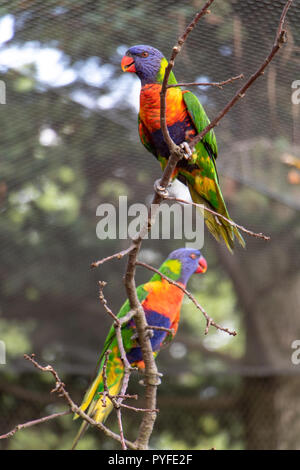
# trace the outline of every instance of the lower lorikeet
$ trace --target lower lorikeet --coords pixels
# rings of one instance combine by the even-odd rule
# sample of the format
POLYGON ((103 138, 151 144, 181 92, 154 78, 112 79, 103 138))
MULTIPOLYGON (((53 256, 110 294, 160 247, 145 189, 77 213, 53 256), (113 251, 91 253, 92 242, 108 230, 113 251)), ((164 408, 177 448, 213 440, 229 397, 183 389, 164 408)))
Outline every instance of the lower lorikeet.
MULTIPOLYGON (((177 331, 184 292, 178 287, 168 282, 157 273, 149 281, 137 288, 137 294, 145 313, 148 325, 168 328, 173 330, 173 334, 160 330, 153 330, 151 341, 154 357, 156 356, 163 345, 169 343, 174 337, 177 331)), ((106 407, 103 407, 101 391, 104 392, 103 375, 103 367, 105 359, 105 351, 111 350, 106 365, 106 379, 108 388, 111 395, 117 395, 120 390, 124 373, 124 367, 121 359, 114 327, 111 327, 99 359, 99 367, 96 377, 85 395, 80 407, 83 412, 88 409, 87 413, 97 422, 104 422, 112 410, 113 406, 110 400, 106 399, 106 407)), ((207 268, 207 263, 199 250, 185 248, 181 248, 170 253, 159 269, 161 273, 185 287, 192 273, 204 273, 207 268)), ((122 327, 122 339, 127 358, 131 365, 143 370, 145 366, 143 361, 142 352, 137 340, 135 323, 133 318, 122 327)), ((121 318, 131 310, 128 299, 121 308, 117 318, 121 318)), ((88 424, 84 421, 73 443, 74 449, 88 424)))
MULTIPOLYGON (((141 79, 140 108, 138 120, 140 138, 142 143, 159 161, 164 171, 169 155, 169 150, 162 135, 160 121, 160 93, 166 67, 168 62, 159 50, 147 45, 139 45, 130 47, 123 58, 121 64, 123 71, 135 73, 141 79)), ((179 162, 173 175, 188 186, 192 199, 196 203, 202 204, 228 219, 229 217, 221 191, 215 161, 217 157, 217 144, 215 134, 212 128, 196 145, 188 159, 183 159, 179 162)), ((171 137, 177 145, 188 143, 192 138, 203 130, 210 122, 199 100, 192 92, 183 90, 178 86, 167 89, 166 100, 166 116, 167 126, 171 137)), ((245 247, 245 243, 238 229, 222 218, 208 212, 204 209, 204 218, 209 230, 219 242, 223 238, 229 250, 233 249, 235 236, 237 237, 241 245, 245 247)), ((177 83, 172 71, 168 83, 169 85, 177 83)))

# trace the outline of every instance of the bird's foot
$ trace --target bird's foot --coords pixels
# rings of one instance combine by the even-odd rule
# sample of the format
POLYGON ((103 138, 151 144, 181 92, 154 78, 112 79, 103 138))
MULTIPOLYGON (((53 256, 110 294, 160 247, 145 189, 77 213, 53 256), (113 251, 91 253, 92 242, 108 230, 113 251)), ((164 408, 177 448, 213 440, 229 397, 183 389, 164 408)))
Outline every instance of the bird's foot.
POLYGON ((168 192, 167 188, 160 185, 160 180, 156 180, 154 184, 154 188, 155 192, 163 198, 167 198, 169 196, 169 192, 168 192))
POLYGON ((191 149, 189 145, 186 141, 183 141, 179 146, 183 151, 183 157, 187 160, 189 160, 192 156, 195 149, 193 148, 191 149))
MULTIPOLYGON (((159 378, 163 376, 163 374, 158 372, 155 374, 150 374, 148 377, 148 384, 153 385, 160 385, 161 383, 161 379, 159 378)), ((145 379, 141 379, 140 381, 139 379, 139 384, 145 386, 146 386, 146 382, 145 379)))
MULTIPOLYGON (((145 332, 145 336, 150 339, 154 336, 154 332, 151 328, 147 328, 145 332)), ((137 343, 139 339, 138 334, 136 331, 131 337, 130 339, 133 341, 137 341, 137 343)))
POLYGON ((146 338, 147 336, 150 340, 154 335, 154 331, 152 329, 148 328, 146 331, 146 338))

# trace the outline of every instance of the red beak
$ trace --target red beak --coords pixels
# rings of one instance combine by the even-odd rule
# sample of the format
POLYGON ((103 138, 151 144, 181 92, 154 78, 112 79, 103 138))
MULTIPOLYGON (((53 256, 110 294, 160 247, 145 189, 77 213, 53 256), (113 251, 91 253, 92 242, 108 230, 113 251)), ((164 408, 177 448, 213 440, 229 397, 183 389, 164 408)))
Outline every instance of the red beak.
POLYGON ((203 257, 202 256, 199 260, 198 265, 198 267, 196 271, 194 272, 199 273, 205 273, 207 269, 207 263, 205 258, 203 257))
POLYGON ((132 57, 128 56, 125 55, 122 59, 121 64, 122 70, 125 72, 136 72, 134 61, 134 60, 132 57))

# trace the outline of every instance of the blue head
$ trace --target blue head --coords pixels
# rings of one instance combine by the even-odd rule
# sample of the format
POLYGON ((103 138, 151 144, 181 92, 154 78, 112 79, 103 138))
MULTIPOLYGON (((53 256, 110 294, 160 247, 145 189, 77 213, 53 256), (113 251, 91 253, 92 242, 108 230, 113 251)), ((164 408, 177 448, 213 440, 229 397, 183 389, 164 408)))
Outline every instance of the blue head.
POLYGON ((200 250, 193 249, 187 248, 180 248, 170 253, 167 259, 162 266, 167 269, 161 270, 161 271, 173 279, 186 285, 188 281, 192 274, 197 273, 205 273, 207 269, 207 263, 200 250))
POLYGON ((167 62, 162 53, 153 47, 145 45, 136 45, 127 50, 127 51, 121 62, 122 70, 125 72, 129 72, 136 73, 140 79, 143 85, 150 83, 162 83, 164 72, 167 62))

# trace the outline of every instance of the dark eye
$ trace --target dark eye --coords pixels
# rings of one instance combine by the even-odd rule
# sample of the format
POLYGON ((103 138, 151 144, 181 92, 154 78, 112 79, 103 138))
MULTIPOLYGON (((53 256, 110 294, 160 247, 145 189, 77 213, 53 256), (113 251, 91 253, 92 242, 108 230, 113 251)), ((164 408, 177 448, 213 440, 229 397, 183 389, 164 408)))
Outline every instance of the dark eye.
POLYGON ((144 57, 148 57, 149 55, 149 53, 145 51, 143 52, 142 52, 141 56, 144 57))
POLYGON ((191 260, 192 259, 196 259, 197 257, 197 255, 193 253, 190 255, 191 260))

